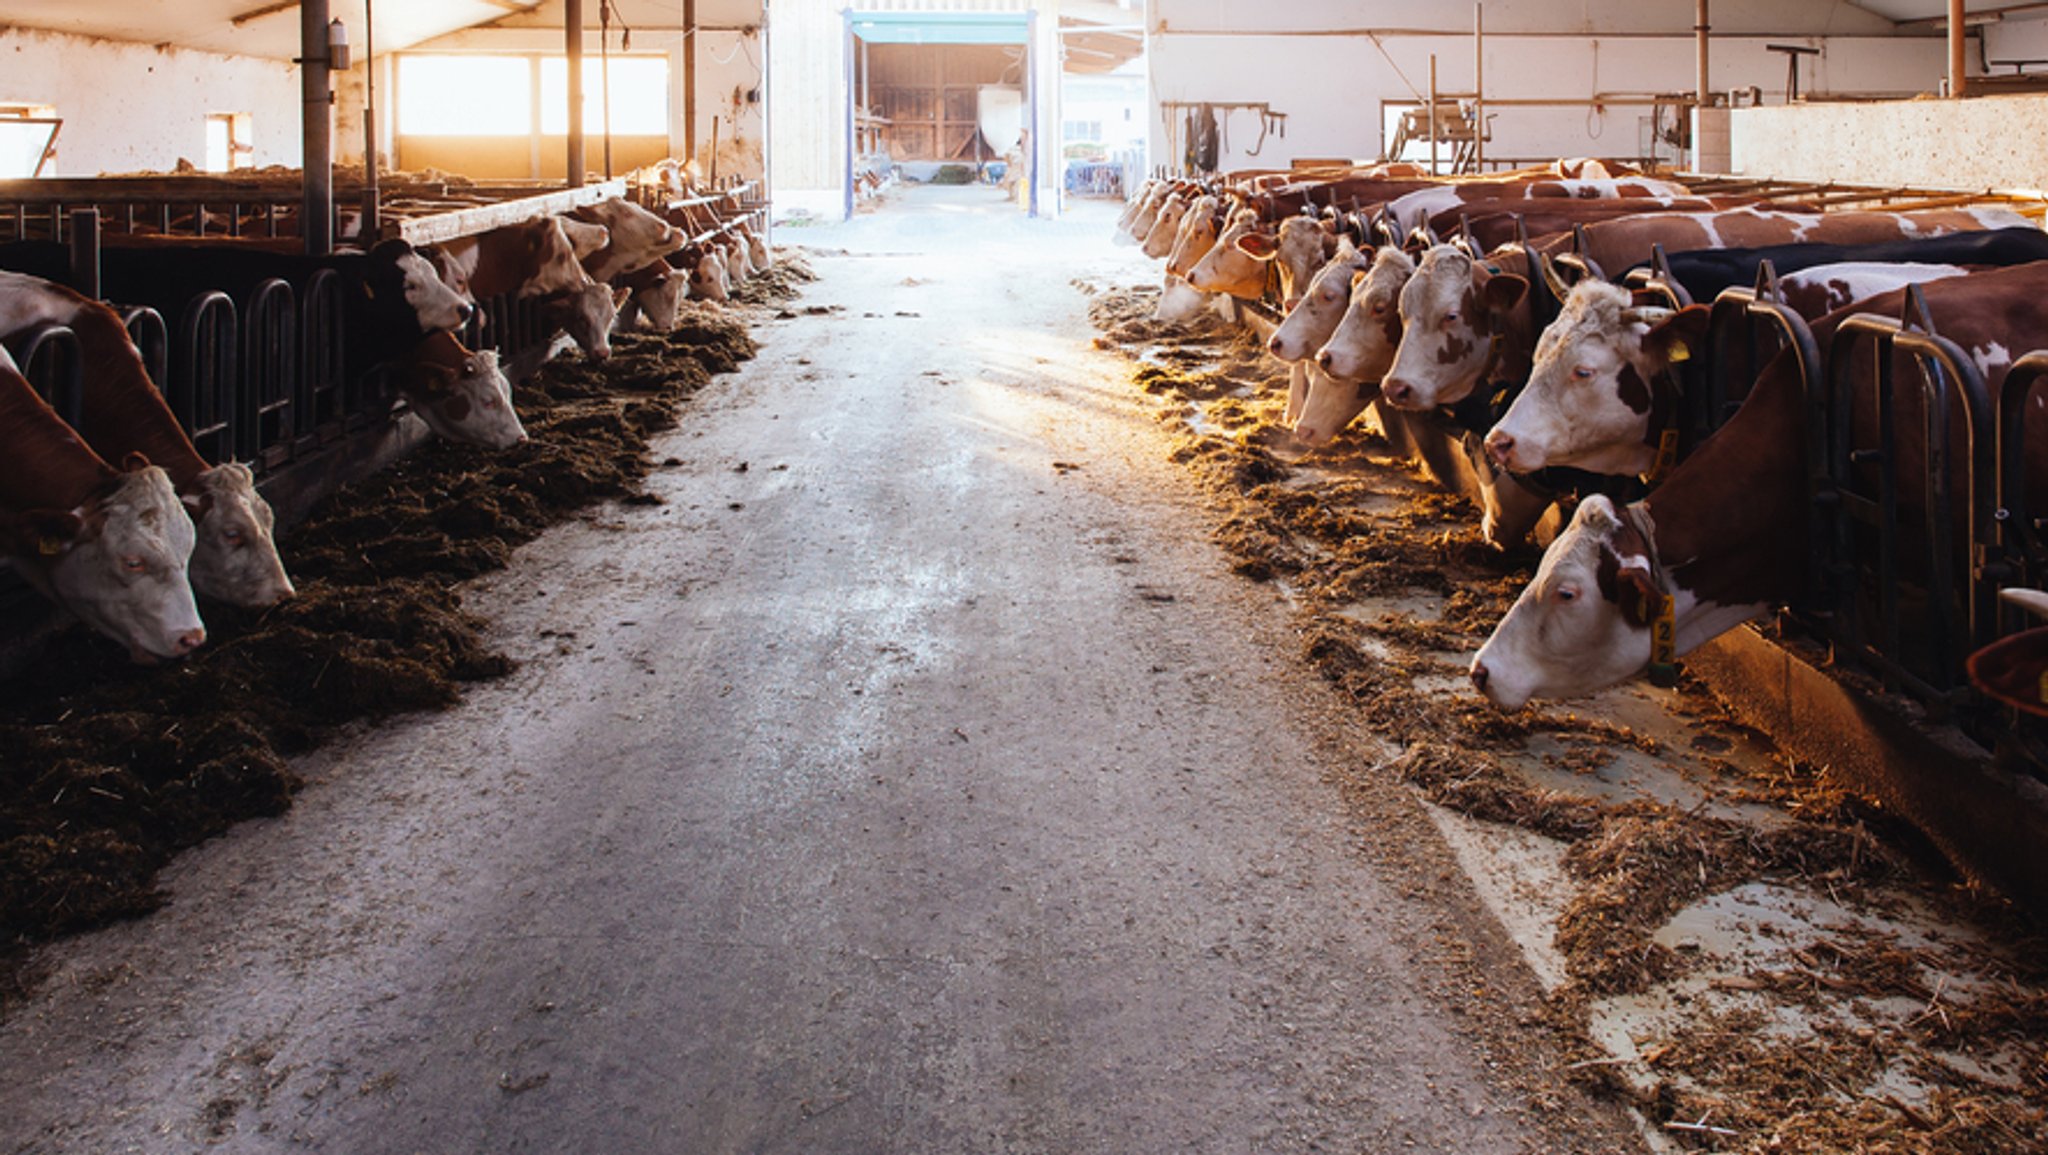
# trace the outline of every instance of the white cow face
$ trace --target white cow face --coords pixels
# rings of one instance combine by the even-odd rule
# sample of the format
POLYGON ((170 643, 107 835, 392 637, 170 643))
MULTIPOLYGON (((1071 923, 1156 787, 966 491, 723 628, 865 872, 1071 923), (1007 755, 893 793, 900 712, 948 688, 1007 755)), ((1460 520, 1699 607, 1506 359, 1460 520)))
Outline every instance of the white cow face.
POLYGON ((560 298, 559 324, 585 354, 600 361, 610 356, 609 335, 617 318, 619 306, 631 293, 630 289, 615 290, 606 284, 593 282, 560 298))
POLYGON ((230 462, 204 471, 198 476, 197 493, 185 495, 185 504, 196 524, 196 543, 188 566, 193 592, 208 599, 247 608, 265 608, 295 595, 295 589, 278 554, 274 539, 274 512, 255 488, 249 468, 230 462))
POLYGON ((1516 710, 1533 699, 1582 696, 1622 681, 1648 668, 1651 658, 1650 624, 1660 611, 1663 595, 1652 580, 1640 537, 1624 527, 1610 499, 1596 495, 1583 500, 1572 522, 1549 547, 1536 575, 1475 657, 1470 674, 1478 689, 1497 706, 1516 710))
POLYGON ((163 469, 143 465, 124 474, 110 493, 78 511, 35 511, 10 517, 11 549, 17 569, 46 594, 93 629, 126 645, 133 660, 146 665, 186 655, 203 643, 206 635, 187 577, 196 533, 163 469))
POLYGON ((404 298, 416 315, 422 332, 453 330, 462 327, 474 313, 474 306, 458 291, 443 281, 433 264, 417 253, 408 253, 398 258, 397 264, 401 274, 404 298))
POLYGON ((561 218, 561 226, 570 242, 577 259, 581 261, 602 249, 610 242, 610 230, 602 224, 582 221, 571 218, 561 218))
POLYGON ((724 302, 729 300, 730 290, 723 254, 713 246, 708 246, 690 269, 688 295, 690 299, 708 300, 724 302))
POLYGON ((1398 247, 1386 246, 1377 251, 1369 268, 1351 281, 1341 318, 1316 358, 1318 365, 1328 377, 1344 382, 1377 381, 1390 370, 1403 337, 1398 303, 1417 268, 1412 258, 1398 247))
POLYGON ((1485 439, 1486 450, 1496 463, 1513 472, 1527 472, 1566 464, 1599 473, 1636 474, 1653 467, 1658 453, 1649 436, 1653 410, 1652 380, 1669 366, 1673 354, 1703 340, 1709 310, 1703 305, 1680 312, 1632 307, 1628 290, 1604 282, 1586 281, 1571 289, 1557 318, 1539 338, 1529 381, 1485 439))
POLYGON ((1281 223, 1272 255, 1278 266, 1284 310, 1292 310, 1307 290, 1316 272, 1332 260, 1340 245, 1339 238, 1321 222, 1304 216, 1293 216, 1281 223))
POLYGON ((622 198, 615 197, 597 204, 578 207, 572 214, 577 219, 605 226, 609 233, 609 244, 590 262, 589 271, 596 280, 605 281, 681 249, 687 238, 682 232, 654 213, 622 198))
POLYGON ((1308 283, 1302 296, 1292 305, 1268 343, 1268 350, 1281 361, 1294 362, 1310 357, 1331 338, 1350 303, 1353 279, 1371 267, 1374 253, 1356 249, 1347 236, 1338 246, 1335 254, 1308 283))
POLYGON ((680 270, 668 270, 654 284, 632 290, 626 304, 620 307, 619 327, 643 327, 662 333, 672 330, 678 322, 680 307, 688 286, 688 277, 680 270))
POLYGON ((1462 250, 1449 246, 1430 248, 1400 296, 1400 314, 1404 331, 1392 366, 1383 381, 1383 396, 1397 408, 1425 410, 1462 401, 1479 383, 1493 355, 1492 337, 1502 331, 1505 315, 1521 301, 1528 284, 1519 276, 1489 273, 1462 250))

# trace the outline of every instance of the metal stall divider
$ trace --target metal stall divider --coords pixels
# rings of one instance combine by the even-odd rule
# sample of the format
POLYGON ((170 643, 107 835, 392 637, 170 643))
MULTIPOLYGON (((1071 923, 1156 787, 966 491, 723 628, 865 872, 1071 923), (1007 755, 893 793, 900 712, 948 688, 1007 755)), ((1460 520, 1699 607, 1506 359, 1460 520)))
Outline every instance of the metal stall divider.
POLYGON ((1987 590, 1979 562, 1996 536, 1994 502, 1979 486, 1995 477, 1992 406, 1982 375, 1966 353, 1935 333, 1918 285, 1908 287, 1902 319, 1860 313, 1843 320, 1830 343, 1827 388, 1830 424, 1827 466, 1834 484, 1839 515, 1834 540, 1840 571, 1853 579, 1858 524, 1874 536, 1877 555, 1876 629, 1866 628, 1867 606, 1852 583, 1839 591, 1835 641, 1882 674, 1887 685, 1907 688, 1943 712, 1956 704, 1965 650, 1991 641, 1996 590, 1987 590), (1924 445, 1922 491, 1925 552, 1922 578, 1926 607, 1922 619, 1929 644, 1925 657, 1906 652, 1902 618, 1901 526, 1895 354, 1910 356, 1918 369, 1924 445), (1876 445, 1863 444, 1855 423, 1856 382, 1848 380, 1856 343, 1868 342, 1874 355, 1872 389, 1876 410, 1876 445), (1963 553, 1956 553, 1951 513, 1956 480, 1950 442, 1952 404, 1962 412, 1963 493, 1967 503, 1963 553), (1960 622, 1957 613, 1958 568, 1963 572, 1960 622))
POLYGON ((212 461, 233 460, 236 448, 234 425, 238 319, 233 301, 225 292, 213 291, 197 296, 186 306, 178 332, 169 399, 173 411, 203 457, 212 461))
POLYGON ((161 394, 168 395, 169 333, 163 318, 155 309, 138 306, 117 309, 125 328, 141 356, 146 374, 161 394))
POLYGON ((83 356, 76 334, 67 326, 43 322, 27 327, 14 337, 12 353, 24 376, 65 422, 75 429, 80 425, 83 405, 83 356))
POLYGON ((252 462, 259 469, 272 468, 290 456, 298 413, 294 408, 299 386, 299 364, 297 347, 298 309, 291 285, 282 279, 271 278, 256 286, 245 303, 242 315, 235 437, 237 459, 252 462))
POLYGON ((298 449, 303 450, 340 439, 360 405, 348 380, 343 339, 346 327, 342 282, 338 271, 322 267, 307 277, 299 303, 298 340, 300 363, 292 423, 298 449))

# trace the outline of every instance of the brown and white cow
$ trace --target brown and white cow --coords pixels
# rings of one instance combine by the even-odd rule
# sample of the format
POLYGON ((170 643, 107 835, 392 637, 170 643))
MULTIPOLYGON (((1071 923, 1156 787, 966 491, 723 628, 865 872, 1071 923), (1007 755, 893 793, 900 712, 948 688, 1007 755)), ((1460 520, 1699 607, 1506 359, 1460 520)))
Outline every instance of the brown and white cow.
MULTIPOLYGON (((1661 619, 1671 624, 1677 657, 1769 607, 1795 601, 1808 590, 1812 506, 1807 485, 1808 400, 1790 351, 1771 360, 1735 415, 1643 500, 1619 509, 1604 497, 1587 497, 1570 526, 1552 543, 1536 576, 1473 660, 1473 683, 1496 704, 1512 710, 1533 699, 1585 695, 1643 671, 1652 659, 1651 627, 1661 619)), ((1992 270, 1921 286, 1934 328, 1973 358, 1995 396, 2015 358, 2015 346, 2031 346, 2048 327, 2048 267, 2037 264, 1992 270)), ((2026 406, 2025 473, 2029 508, 2048 508, 2048 444, 2048 411, 2034 403, 2026 406)), ((1896 393, 1894 459, 1901 478, 1914 478, 1927 461, 1915 389, 1896 393)), ((1896 290, 1833 313, 1812 328, 1822 349, 1845 317, 1864 311, 1897 317, 1906 291, 1896 290)), ((1868 381, 1871 344, 1856 344, 1846 380, 1868 381)), ((1869 443, 1872 417, 1859 392, 1855 409, 1860 443, 1869 443)), ((1923 487, 1909 480, 1898 487, 1902 506, 1919 498, 1923 487)))
POLYGON ((690 300, 729 301, 731 287, 722 251, 716 245, 706 245, 687 248, 681 252, 688 283, 687 295, 690 300))
POLYGON ((524 299, 577 289, 590 279, 559 219, 548 214, 474 236, 453 239, 438 246, 437 263, 442 281, 473 300, 511 294, 524 299))
POLYGON ((1599 474, 1640 475, 1658 465, 1665 429, 1675 429, 1676 399, 1666 382, 1672 363, 1689 357, 1704 339, 1709 309, 1700 304, 1679 312, 1636 306, 1627 290, 1605 282, 1588 280, 1571 288, 1557 318, 1540 336, 1527 382, 1484 439, 1487 452, 1500 467, 1522 474, 1565 465, 1599 474))
POLYGON ((1955 264, 1907 264, 1887 262, 1856 262, 1852 261, 1814 266, 1783 275, 1777 282, 1785 304, 1810 321, 1836 311, 1853 302, 1882 294, 1909 284, 1922 283, 1968 274, 1969 270, 1955 264))
MULTIPOLYGON (((1861 244, 2026 225, 2025 219, 2009 210, 1993 208, 1959 208, 1896 213, 1876 212, 1786 213, 1740 208, 1711 213, 1660 213, 1619 218, 1585 225, 1586 254, 1604 271, 1612 274, 1650 260, 1655 244, 1670 252, 1717 248, 1750 247, 1809 242, 1861 244)), ((1573 237, 1562 235, 1532 242, 1532 247, 1549 256, 1572 247, 1573 237)))
POLYGON ((1624 179, 1590 180, 1476 181, 1442 185, 1405 194, 1387 203, 1387 210, 1402 229, 1414 229, 1439 213, 1477 205, 1514 201, 1538 202, 1562 198, 1582 199, 1636 197, 1645 198, 1684 197, 1690 194, 1685 186, 1672 182, 1637 177, 1624 179))
POLYGON ((1173 248, 1167 259, 1166 271, 1170 275, 1187 279, 1193 268, 1215 245, 1218 237, 1228 222, 1230 211, 1222 198, 1210 195, 1198 199, 1183 217, 1173 248))
POLYGON ((657 260, 620 278, 617 286, 628 294, 618 304, 618 318, 614 328, 645 328, 662 334, 675 328, 681 304, 688 290, 689 277, 683 270, 672 267, 666 260, 657 260))
POLYGON ((1353 281, 1341 320, 1315 358, 1319 372, 1311 376, 1300 414, 1292 425, 1295 438, 1304 445, 1318 446, 1334 438, 1381 395, 1380 383, 1392 364, 1401 336, 1398 303, 1403 290, 1417 268, 1412 256, 1395 246, 1384 246, 1377 251, 1369 267, 1353 281))
POLYGON ((1536 336, 1525 278, 1496 271, 1459 248, 1441 244, 1428 250, 1399 296, 1402 336, 1394 361, 1383 380, 1383 397, 1396 408, 1423 410, 1459 403, 1484 381, 1521 381, 1527 374, 1536 336))
POLYGON ((189 585, 201 597, 248 608, 268 607, 296 592, 274 545, 274 511, 254 487, 252 471, 238 463, 209 464, 200 456, 148 375, 123 323, 111 309, 64 286, 19 274, 0 273, 0 337, 43 321, 68 326, 78 338, 82 359, 79 434, 104 459, 123 460, 135 453, 165 470, 197 529, 188 565, 189 585))
POLYGON ((1225 293, 1244 300, 1259 300, 1265 295, 1269 270, 1275 249, 1271 232, 1266 232, 1256 210, 1247 208, 1234 211, 1209 249, 1188 271, 1186 278, 1193 288, 1206 293, 1225 293))
POLYGON ((568 238, 579 262, 583 262, 610 244, 610 231, 604 225, 586 222, 562 215, 557 220, 568 238))
POLYGON ((584 261, 585 267, 594 280, 606 282, 649 263, 681 248, 687 239, 686 234, 655 213, 622 198, 614 197, 594 204, 578 206, 568 214, 573 219, 605 227, 608 235, 608 243, 584 261))
POLYGON ((136 456, 119 472, 92 451, 33 390, 4 348, 0 348, 0 546, 23 579, 95 630, 126 645, 132 659, 143 664, 184 656, 203 644, 206 635, 189 582, 188 565, 197 534, 165 471, 136 456))
POLYGON ((1268 351, 1290 367, 1290 379, 1285 421, 1290 428, 1295 425, 1311 389, 1312 377, 1322 375, 1312 359, 1337 327, 1349 305, 1352 280, 1372 266, 1372 251, 1359 251, 1347 237, 1340 242, 1334 254, 1307 285, 1305 293, 1285 315, 1268 342, 1268 351))
POLYGON ((550 325, 563 331, 584 354, 598 360, 607 359, 611 353, 609 336, 617 320, 619 308, 630 295, 632 290, 590 280, 576 289, 543 298, 540 303, 542 317, 550 325))
POLYGON ((447 440, 505 450, 529 439, 513 405, 510 383, 500 367, 496 350, 470 351, 452 333, 438 332, 425 337, 407 356, 392 364, 391 382, 411 409, 433 432, 447 440))
MULTIPOLYGON (((1168 195, 1161 204, 1141 243, 1141 251, 1148 257, 1162 259, 1170 256, 1179 237, 1182 223, 1193 207, 1205 198, 1189 192, 1175 192, 1168 195)), ((1213 208, 1213 198, 1208 198, 1210 202, 1213 208)))

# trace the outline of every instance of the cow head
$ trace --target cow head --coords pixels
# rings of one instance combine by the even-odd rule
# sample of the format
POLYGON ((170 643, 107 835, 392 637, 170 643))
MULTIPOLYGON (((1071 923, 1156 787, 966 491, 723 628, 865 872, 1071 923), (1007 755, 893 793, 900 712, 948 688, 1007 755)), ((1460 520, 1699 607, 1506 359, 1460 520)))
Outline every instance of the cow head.
POLYGON ((638 323, 659 332, 667 332, 676 326, 681 304, 688 286, 688 277, 681 270, 673 269, 663 261, 658 261, 629 275, 627 282, 631 294, 626 305, 621 306, 622 319, 630 312, 638 323))
POLYGON ((265 608, 295 595, 295 589, 279 556, 274 539, 274 511, 254 487, 251 470, 236 462, 205 469, 182 499, 196 526, 196 541, 188 564, 193 592, 211 600, 248 608, 265 608))
POLYGON ((1682 311, 1633 307, 1629 291, 1605 282, 1588 280, 1569 291, 1557 319, 1539 337, 1529 381, 1485 439, 1486 452, 1499 467, 1521 473, 1567 465, 1598 473, 1626 475, 1643 473, 1655 464, 1658 450, 1651 429, 1654 413, 1653 381, 1704 341, 1709 308, 1697 305, 1682 311))
POLYGON ((720 302, 729 301, 730 285, 723 254, 716 246, 707 245, 688 261, 688 295, 690 299, 709 300, 720 302))
POLYGON ((1309 357, 1330 340, 1350 305, 1353 279, 1372 267, 1373 251, 1356 249, 1348 237, 1342 240, 1333 256, 1306 285, 1304 293, 1281 321, 1268 343, 1268 351, 1283 362, 1294 362, 1309 357))
POLYGON ((380 243, 370 251, 365 262, 361 289, 381 316, 393 310, 410 312, 410 318, 421 333, 457 329, 468 323, 476 308, 463 294, 443 281, 434 264, 403 240, 391 240, 380 243))
POLYGON ((1582 501, 1571 523, 1550 545, 1535 576, 1476 655, 1469 672, 1476 687, 1497 706, 1516 710, 1532 699, 1582 696, 1622 681, 1646 669, 1652 659, 1651 626, 1662 611, 1665 594, 1651 574, 1648 542, 1622 519, 1610 499, 1596 494, 1582 501))
POLYGON ((1497 339, 1506 335, 1512 309, 1525 304, 1527 282, 1516 275, 1491 272, 1460 248, 1440 244, 1428 250, 1399 297, 1402 336, 1394 361, 1383 381, 1383 396, 1396 408, 1424 410, 1464 400, 1499 359, 1497 339))
POLYGON ((687 239, 685 234, 658 215, 623 198, 614 197, 595 204, 579 206, 568 214, 577 220, 602 225, 608 230, 609 244, 590 260, 589 272, 598 281, 606 281, 680 249, 687 239))
POLYGON ((611 241, 610 230, 602 224, 585 221, 563 216, 560 220, 560 225, 570 242, 572 249, 580 262, 605 248, 611 241))
POLYGON ((1211 195, 1200 197, 1184 216, 1166 267, 1169 274, 1185 279, 1196 265, 1214 246, 1224 223, 1221 198, 1211 195))
POLYGON ((1274 234, 1261 229, 1256 209, 1244 208, 1234 213, 1212 247, 1189 271, 1188 280, 1193 287, 1204 292, 1224 292, 1241 299, 1256 300, 1264 295, 1267 268, 1277 250, 1274 234))
POLYGON ((0 515, 13 564, 31 583, 93 629, 126 645, 132 660, 146 665, 188 654, 204 642, 205 634, 187 574, 196 534, 165 472, 133 455, 128 468, 85 505, 76 510, 34 510, 0 515))
MULTIPOLYGON (((1339 247, 1339 239, 1331 222, 1304 216, 1292 216, 1283 221, 1267 258, 1277 263, 1284 310, 1292 311, 1308 288, 1316 272, 1333 259, 1339 247)), ((1239 247, 1252 252, 1252 247, 1239 242, 1239 247)))
POLYGON ((1378 381, 1388 372, 1402 338, 1400 302, 1407 285, 1416 274, 1414 258, 1396 246, 1386 246, 1377 251, 1367 269, 1352 279, 1341 318, 1316 356, 1317 363, 1329 377, 1345 381, 1378 381))
POLYGON ((591 282, 571 292, 551 297, 544 303, 545 313, 550 321, 560 326, 586 355, 602 361, 610 356, 609 334, 617 318, 619 306, 631 293, 630 289, 615 290, 608 284, 591 282))
POLYGON ((1200 314, 1209 297, 1189 285, 1184 279, 1168 274, 1165 279, 1161 295, 1153 314, 1153 320, 1176 324, 1192 321, 1200 314))
MULTIPOLYGON (((1979 691, 1997 701, 2035 715, 2048 716, 2048 645, 2048 628, 2036 627, 2007 635, 1968 656, 1966 665, 1969 678, 1979 691)), ((1999 598, 2041 617, 2048 617, 2048 593, 2029 588, 2001 588, 1999 598)))
POLYGON ((510 384, 499 366, 497 350, 468 351, 452 334, 431 334, 402 361, 393 380, 411 408, 434 433, 448 440, 496 449, 507 449, 528 439, 513 405, 510 384))
POLYGON ((1170 256, 1179 234, 1180 226, 1186 215, 1194 198, 1185 193, 1175 192, 1164 200, 1143 237, 1141 250, 1146 256, 1157 259, 1170 256))

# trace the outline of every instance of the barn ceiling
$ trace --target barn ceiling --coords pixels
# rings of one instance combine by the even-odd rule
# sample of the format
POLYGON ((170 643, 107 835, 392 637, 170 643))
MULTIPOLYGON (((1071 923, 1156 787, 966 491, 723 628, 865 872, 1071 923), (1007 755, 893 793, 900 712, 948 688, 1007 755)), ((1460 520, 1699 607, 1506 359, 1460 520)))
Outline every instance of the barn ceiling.
MULTIPOLYGON (((0 26, 17 25, 125 41, 288 60, 299 56, 299 5, 271 0, 0 0, 0 26)), ((457 30, 488 23, 520 27, 563 27, 563 0, 373 0, 377 52, 401 50, 457 30)), ((681 0, 614 0, 615 22, 649 30, 678 28, 682 23, 681 0)), ((761 0, 699 0, 696 13, 701 26, 754 23, 760 20, 761 0)), ((364 41, 364 0, 330 0, 332 15, 343 20, 358 54, 364 41)), ((585 25, 599 27, 599 0, 585 0, 585 25)))

